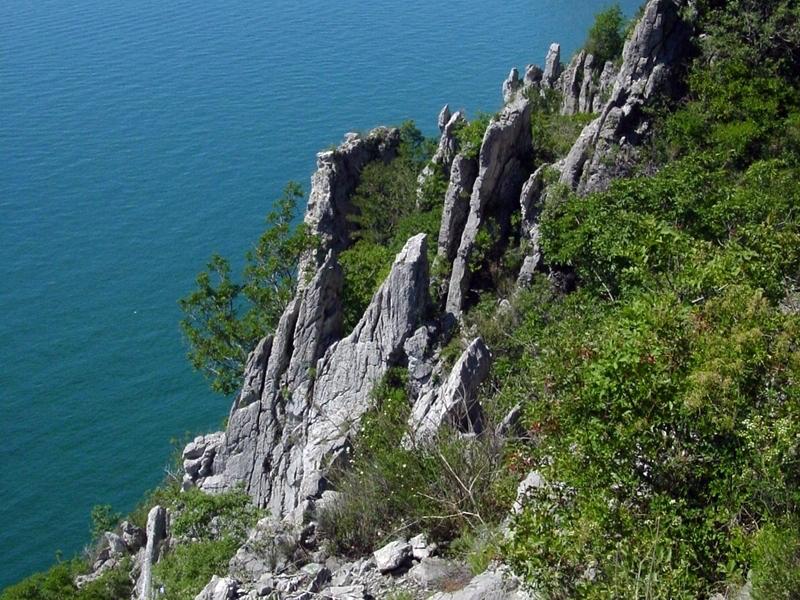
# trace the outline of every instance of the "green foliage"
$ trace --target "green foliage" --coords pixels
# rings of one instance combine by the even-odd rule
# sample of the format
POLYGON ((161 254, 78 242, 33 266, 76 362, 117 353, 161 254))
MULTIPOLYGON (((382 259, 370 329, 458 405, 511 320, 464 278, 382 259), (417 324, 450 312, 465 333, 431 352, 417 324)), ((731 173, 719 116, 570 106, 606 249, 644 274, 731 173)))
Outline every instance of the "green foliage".
POLYGON ((171 534, 182 542, 163 557, 153 569, 154 585, 164 587, 166 600, 181 600, 194 597, 214 575, 226 574, 230 559, 245 540, 248 532, 265 513, 252 504, 248 495, 240 490, 211 495, 194 489, 173 496, 165 497, 171 512, 171 534))
POLYGON ((111 505, 95 505, 91 510, 91 527, 90 532, 92 540, 97 540, 107 531, 114 531, 121 518, 121 514, 114 512, 111 505))
POLYGON ((0 600, 119 600, 131 596, 133 586, 129 576, 130 560, 123 561, 118 567, 106 572, 98 579, 78 589, 73 582, 77 575, 87 572, 88 566, 83 561, 74 560, 67 562, 60 562, 44 572, 33 575, 17 584, 7 588, 0 595, 0 600))
POLYGON ((480 150, 486 130, 494 117, 494 115, 487 113, 479 113, 476 118, 469 122, 461 125, 455 129, 454 134, 459 145, 460 152, 468 158, 478 159, 480 150))
POLYGON ((797 600, 800 596, 800 539, 797 522, 785 521, 769 525, 757 533, 754 545, 752 569, 753 599, 758 600, 797 600))
POLYGON ((440 541, 452 538, 465 528, 477 527, 505 514, 509 493, 499 467, 502 451, 497 439, 489 434, 471 442, 454 433, 442 433, 433 444, 403 444, 410 407, 406 389, 406 373, 395 368, 373 390, 374 409, 363 416, 349 464, 331 478, 335 488, 343 493, 343 500, 320 517, 320 527, 337 552, 352 555, 368 553, 398 535, 424 530, 440 541))
POLYGON ((177 546, 174 550, 166 554, 153 568, 153 585, 164 588, 164 593, 159 597, 165 600, 185 600, 194 598, 214 575, 224 575, 227 571, 229 562, 241 543, 231 536, 219 539, 202 541, 177 546))
POLYGON ((602 65, 607 61, 620 59, 625 39, 626 21, 619 4, 615 4, 596 14, 594 22, 589 31, 583 48, 586 52, 593 55, 597 64, 602 65))
MULTIPOLYGON (((349 219, 355 228, 352 235, 356 242, 340 254, 339 261, 344 273, 343 298, 344 316, 344 329, 347 333, 355 326, 378 288, 390 271, 392 262, 409 238, 419 233, 427 233, 430 240, 434 240, 438 232, 444 193, 446 185, 440 170, 435 170, 424 186, 420 206, 417 201, 417 178, 422 167, 429 158, 430 145, 411 121, 401 125, 401 144, 396 158, 388 163, 374 162, 367 165, 362 172, 360 181, 351 201, 355 211, 349 219)), ((437 246, 432 241, 428 244, 429 262, 433 262, 437 246)))
POLYGON ((197 275, 195 291, 178 301, 184 316, 181 327, 190 347, 188 357, 193 366, 207 377, 213 390, 226 395, 236 391, 248 353, 255 347, 258 340, 274 328, 284 308, 294 293, 296 268, 300 255, 314 244, 303 225, 295 226, 298 202, 304 195, 298 183, 290 182, 267 217, 267 228, 253 249, 248 252, 243 281, 239 283, 233 279, 229 260, 214 254, 204 271, 197 275))
POLYGON ((246 532, 257 522, 260 512, 252 503, 248 495, 242 491, 237 490, 219 494, 208 494, 194 488, 180 494, 173 508, 175 515, 171 522, 172 534, 179 538, 206 540, 214 538, 229 537, 242 541, 246 536, 246 532), (216 524, 212 531, 210 525, 213 519, 216 524))

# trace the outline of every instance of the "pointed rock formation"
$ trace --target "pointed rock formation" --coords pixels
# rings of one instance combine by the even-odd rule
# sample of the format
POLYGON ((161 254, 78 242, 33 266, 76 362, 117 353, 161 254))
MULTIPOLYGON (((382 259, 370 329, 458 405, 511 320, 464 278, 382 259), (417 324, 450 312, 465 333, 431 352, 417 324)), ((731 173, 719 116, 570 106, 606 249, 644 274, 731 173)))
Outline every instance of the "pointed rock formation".
POLYGON ((529 247, 518 277, 518 285, 525 286, 530 284, 534 273, 541 263, 541 251, 539 245, 539 220, 543 207, 544 173, 552 165, 542 165, 531 175, 523 187, 520 198, 521 220, 521 237, 529 247))
POLYGON ((442 425, 448 424, 461 431, 480 433, 482 426, 481 410, 477 400, 478 387, 488 375, 491 362, 490 352, 481 338, 476 338, 462 354, 454 366, 445 384, 436 396, 428 398, 422 398, 415 403, 409 418, 408 429, 409 433, 404 443, 409 446, 427 443, 434 438, 442 425))
POLYGON ((296 473, 301 497, 315 496, 323 492, 324 468, 339 459, 348 447, 350 438, 357 430, 361 417, 370 406, 370 391, 392 365, 402 363, 404 343, 420 325, 429 306, 428 291, 428 269, 426 235, 420 234, 411 238, 397 257, 388 277, 376 293, 363 316, 351 334, 331 347, 318 364, 318 372, 312 402, 306 419, 301 471, 296 473))
POLYGON ((560 50, 560 44, 556 43, 552 43, 549 48, 545 62, 545 66, 542 78, 542 87, 545 88, 552 89, 555 85, 561 73, 560 50))
POLYGON ((157 596, 152 588, 152 567, 159 560, 161 553, 161 546, 167 535, 167 510, 158 505, 149 510, 146 529, 146 536, 147 540, 141 561, 141 570, 136 589, 139 600, 154 600, 157 596))
POLYGON ((529 174, 532 150, 531 141, 531 105, 527 99, 520 98, 505 107, 498 118, 489 125, 484 136, 479 158, 479 172, 473 188, 467 219, 453 264, 446 304, 447 313, 459 318, 469 288, 471 275, 469 264, 480 228, 490 216, 494 219, 500 240, 506 239, 510 225, 511 214, 517 209, 521 187, 529 174))
POLYGON ((580 97, 584 73, 584 67, 587 55, 585 51, 582 50, 572 59, 567 67, 561 75, 558 84, 558 88, 562 95, 562 103, 560 111, 562 115, 571 115, 576 114, 579 110, 580 97))
POLYGON ((522 83, 520 79, 519 72, 516 68, 512 68, 507 78, 502 85, 502 92, 504 103, 507 104, 513 100, 516 96, 518 91, 522 88, 522 83))
MULTIPOLYGON (((319 243, 316 259, 311 266, 316 268, 331 249, 337 252, 347 248, 351 226, 346 217, 353 211, 349 198, 360 180, 360 172, 367 163, 376 160, 390 161, 395 156, 400 140, 399 129, 377 128, 364 137, 354 134, 347 134, 345 142, 335 149, 318 153, 317 158, 317 169, 312 178, 312 186, 308 201, 307 211, 304 220, 311 234, 317 236, 319 243)), ((300 272, 306 272, 309 266, 307 259, 300 272)))
MULTIPOLYGON (((623 53, 623 62, 609 99, 602 109, 600 116, 585 128, 567 156, 561 168, 561 181, 581 193, 587 193, 605 188, 612 177, 622 174, 625 158, 640 142, 649 130, 649 121, 641 108, 657 93, 665 92, 669 95, 673 72, 689 51, 688 43, 691 27, 679 15, 680 0, 651 0, 646 6, 642 17, 636 26, 632 36, 626 43, 623 53)), ((611 74, 604 69, 607 77, 611 74)))
POLYGON ((478 161, 460 154, 455 157, 452 165, 449 183, 445 197, 443 211, 438 240, 438 256, 450 263, 454 259, 469 212, 470 198, 478 171, 478 161))
MULTIPOLYGON (((340 342, 342 318, 340 298, 343 275, 333 252, 329 252, 314 276, 287 307, 273 336, 265 339, 251 355, 244 379, 245 385, 231 412, 228 428, 214 454, 213 462, 203 470, 193 468, 187 475, 188 481, 210 492, 225 490, 242 483, 258 505, 269 508, 273 516, 284 517, 308 498, 323 492, 325 471, 347 447, 348 437, 369 405, 371 387, 394 364, 403 362, 403 344, 420 325, 428 304, 428 271, 425 235, 412 237, 397 258, 389 275, 353 332, 340 342)), ((204 439, 188 445, 183 455, 186 461, 196 461, 207 452, 208 445, 204 439)))
MULTIPOLYGON (((418 208, 424 199, 424 188, 428 179, 438 173, 446 179, 450 177, 452 164, 458 151, 459 145, 456 130, 466 122, 462 112, 452 114, 442 128, 442 132, 437 149, 430 161, 424 168, 417 179, 417 202, 418 208)), ((445 114, 446 106, 440 114, 440 120, 445 114)))

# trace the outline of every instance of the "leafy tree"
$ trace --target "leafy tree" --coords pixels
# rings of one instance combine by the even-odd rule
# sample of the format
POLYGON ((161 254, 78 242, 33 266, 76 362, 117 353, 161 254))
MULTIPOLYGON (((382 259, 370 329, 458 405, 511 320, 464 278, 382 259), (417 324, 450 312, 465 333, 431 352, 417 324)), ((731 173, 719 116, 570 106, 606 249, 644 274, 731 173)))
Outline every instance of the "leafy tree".
POLYGON ((601 65, 610 60, 615 60, 621 56, 625 38, 625 29, 626 23, 624 15, 619 5, 615 4, 595 15, 595 20, 589 31, 584 47, 586 51, 594 56, 596 62, 601 65))
POLYGON ((302 252, 311 247, 312 242, 304 225, 295 226, 298 204, 304 195, 301 186, 295 182, 289 182, 267 218, 267 228, 253 249, 248 252, 243 280, 240 284, 232 277, 230 262, 222 256, 214 254, 205 269, 197 275, 195 291, 178 301, 184 316, 180 325, 189 344, 189 359, 194 368, 202 372, 209 379, 212 390, 227 395, 236 390, 248 354, 260 339, 276 326, 282 312, 295 291, 297 265, 302 252))

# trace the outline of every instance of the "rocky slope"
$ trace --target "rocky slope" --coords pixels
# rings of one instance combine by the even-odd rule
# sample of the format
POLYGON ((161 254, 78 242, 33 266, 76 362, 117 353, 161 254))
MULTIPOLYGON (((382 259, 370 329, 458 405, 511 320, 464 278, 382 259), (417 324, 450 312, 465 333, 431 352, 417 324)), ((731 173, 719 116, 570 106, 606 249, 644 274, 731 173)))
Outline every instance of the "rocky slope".
MULTIPOLYGON (((445 423, 468 433, 479 433, 484 426, 476 390, 489 371, 491 351, 480 338, 473 340, 450 370, 440 358, 440 351, 470 299, 478 234, 490 219, 500 230, 495 244, 504 244, 515 235, 527 241, 528 250, 518 284, 525 285, 534 271, 545 269, 538 246, 538 217, 547 191, 558 182, 583 194, 606 187, 610 179, 625 173, 650 129, 645 109, 655 98, 671 92, 672 70, 680 66, 688 49, 689 24, 681 19, 678 0, 650 0, 625 49, 621 65, 599 63, 582 51, 563 67, 558 44, 551 45, 543 68, 529 65, 522 80, 515 68, 502 86, 505 106, 487 128, 477 160, 459 152, 456 128, 466 117, 445 107, 439 116, 441 139, 433 160, 420 177, 420 186, 438 169, 449 179, 438 240, 411 236, 353 331, 343 331, 342 274, 337 255, 351 245, 350 198, 368 161, 390 161, 398 151, 399 131, 382 127, 365 136, 350 134, 339 148, 319 154, 304 222, 320 244, 302 258, 296 296, 287 306, 274 333, 260 341, 248 359, 241 390, 233 404, 226 430, 198 437, 183 450, 184 486, 214 493, 242 486, 255 504, 269 511, 231 562, 230 573, 210 581, 197 600, 269 597, 288 598, 350 598, 383 597, 390 590, 404 589, 421 598, 439 579, 463 580, 461 591, 437 593, 438 599, 530 598, 507 569, 497 566, 470 581, 460 566, 429 556, 435 550, 421 539, 400 540, 355 563, 323 555, 317 544, 315 523, 319 506, 338 501, 326 475, 345 460, 361 418, 371 405, 371 389, 392 366, 408 367, 414 403, 404 444, 423 444, 445 423), (565 158, 553 165, 535 164, 531 132, 534 95, 559 94, 562 114, 596 113, 565 158), (431 278, 426 245, 436 243, 437 251, 443 306, 436 306, 430 298, 431 278)), ((157 597, 148 576, 166 532, 164 509, 151 510, 146 539, 113 552, 137 552, 138 596, 144 600, 157 597)))

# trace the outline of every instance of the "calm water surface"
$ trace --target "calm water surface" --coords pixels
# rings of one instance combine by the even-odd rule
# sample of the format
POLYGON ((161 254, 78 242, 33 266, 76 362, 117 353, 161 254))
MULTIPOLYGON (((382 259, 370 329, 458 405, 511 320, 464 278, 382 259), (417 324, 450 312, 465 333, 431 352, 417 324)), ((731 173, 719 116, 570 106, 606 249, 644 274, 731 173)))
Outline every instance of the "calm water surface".
MULTIPOLYGON (((6 0, 0 4, 0 441, 0 507, 0 588, 52 562, 57 549, 70 556, 86 543, 91 506, 107 502, 123 513, 161 479, 170 451, 170 439, 217 427, 228 409, 228 399, 213 396, 185 361, 176 300, 192 287, 194 276, 213 251, 240 258, 261 230, 264 216, 288 179, 309 183, 316 151, 340 140, 345 132, 412 119, 431 134, 439 108, 446 102, 471 113, 499 108, 501 83, 511 66, 543 61, 549 42, 559 40, 567 57, 580 43, 594 13, 606 3, 590 0, 308 1, 66 0, 6 0)), ((631 15, 639 1, 625 0, 622 7, 631 15)))

